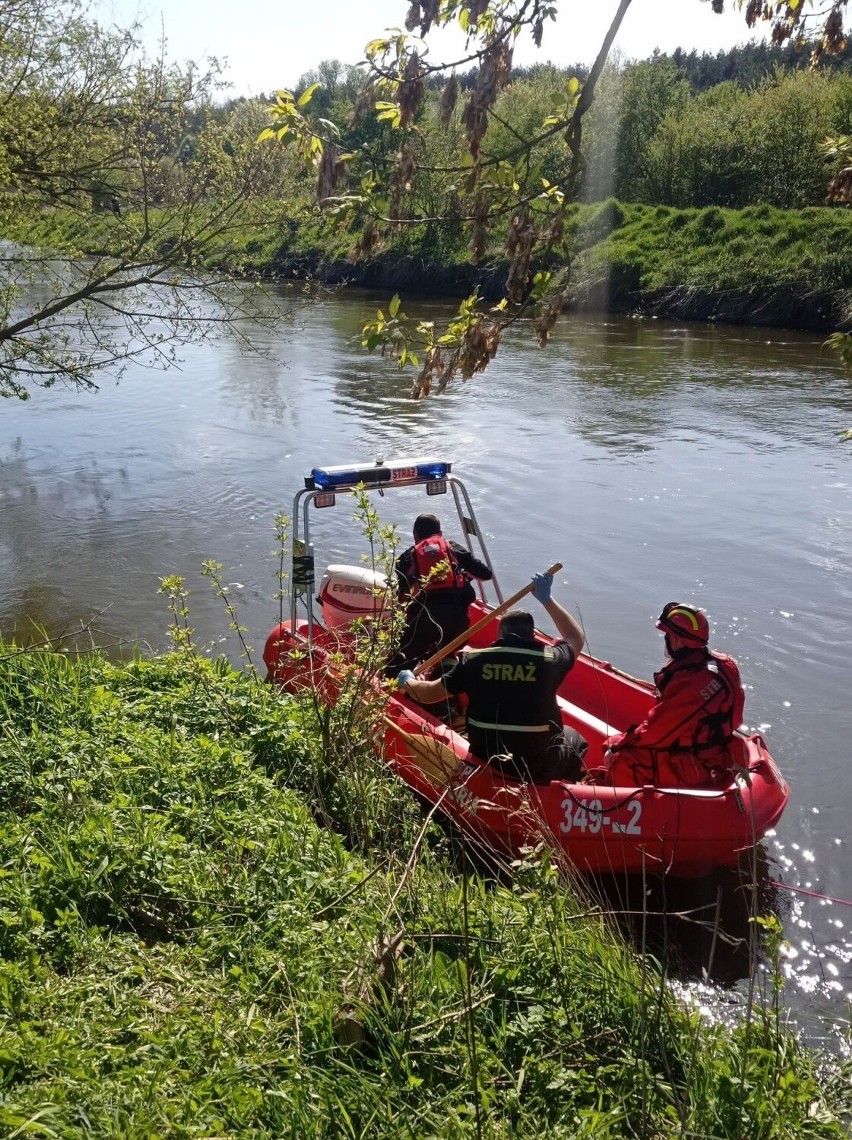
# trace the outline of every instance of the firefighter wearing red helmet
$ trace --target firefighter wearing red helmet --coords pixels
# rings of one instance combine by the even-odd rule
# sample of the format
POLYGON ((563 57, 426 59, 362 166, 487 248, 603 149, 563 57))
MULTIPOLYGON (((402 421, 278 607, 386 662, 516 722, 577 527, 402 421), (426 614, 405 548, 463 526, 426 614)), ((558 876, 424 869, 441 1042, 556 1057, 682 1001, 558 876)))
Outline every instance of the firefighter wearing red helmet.
POLYGON ((654 676, 658 698, 644 721, 607 740, 606 778, 616 785, 653 783, 663 786, 695 786, 724 780, 739 758, 734 733, 743 720, 744 694, 737 664, 731 657, 708 649, 709 625, 704 612, 687 603, 671 602, 664 607, 656 624, 664 634, 668 663, 654 676))

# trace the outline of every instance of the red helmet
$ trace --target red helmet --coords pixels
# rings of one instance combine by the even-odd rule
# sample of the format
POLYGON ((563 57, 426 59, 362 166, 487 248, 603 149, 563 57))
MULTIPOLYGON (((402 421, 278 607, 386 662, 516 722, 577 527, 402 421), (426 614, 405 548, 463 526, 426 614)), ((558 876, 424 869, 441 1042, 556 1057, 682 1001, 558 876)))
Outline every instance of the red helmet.
POLYGON ((674 634, 697 645, 707 645, 709 638, 709 624, 705 615, 698 609, 690 605, 676 602, 666 604, 656 623, 658 629, 674 634))

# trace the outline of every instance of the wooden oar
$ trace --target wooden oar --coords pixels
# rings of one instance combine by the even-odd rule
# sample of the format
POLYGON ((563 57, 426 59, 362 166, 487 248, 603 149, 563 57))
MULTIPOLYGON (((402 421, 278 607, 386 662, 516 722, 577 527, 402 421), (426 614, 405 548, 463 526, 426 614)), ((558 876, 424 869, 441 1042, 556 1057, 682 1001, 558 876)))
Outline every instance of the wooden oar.
POLYGON ((435 736, 407 731, 398 723, 389 717, 384 715, 383 721, 406 745, 412 758, 417 762, 418 769, 436 787, 442 788, 446 787, 464 759, 464 755, 459 755, 435 736))
MULTIPOLYGON (((532 581, 524 587, 487 614, 468 629, 426 660, 415 667, 413 671, 416 677, 434 666, 462 645, 492 621, 510 609, 521 599, 532 592, 535 586, 532 581)), ((545 572, 553 576, 562 569, 562 563, 556 563, 545 572)))

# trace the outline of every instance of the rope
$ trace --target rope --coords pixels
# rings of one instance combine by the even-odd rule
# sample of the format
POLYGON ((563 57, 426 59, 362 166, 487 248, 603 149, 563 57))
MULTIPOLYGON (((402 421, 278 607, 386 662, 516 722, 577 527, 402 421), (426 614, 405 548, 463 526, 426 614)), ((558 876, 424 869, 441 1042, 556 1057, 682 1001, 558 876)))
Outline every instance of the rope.
POLYGON ((792 892, 827 901, 840 905, 848 906, 852 906, 852 900, 843 899, 808 889, 798 886, 787 884, 775 879, 767 880, 773 885, 787 890, 792 892))
MULTIPOLYGON (((635 790, 627 795, 623 800, 610 806, 604 806, 602 803, 600 808, 593 808, 589 805, 592 801, 584 799, 580 800, 576 797, 568 785, 565 789, 569 798, 573 801, 576 806, 584 808, 591 813, 602 815, 619 810, 639 795, 643 793, 645 787, 639 787, 635 790)), ((591 784, 586 786, 593 790, 596 786, 591 784)))

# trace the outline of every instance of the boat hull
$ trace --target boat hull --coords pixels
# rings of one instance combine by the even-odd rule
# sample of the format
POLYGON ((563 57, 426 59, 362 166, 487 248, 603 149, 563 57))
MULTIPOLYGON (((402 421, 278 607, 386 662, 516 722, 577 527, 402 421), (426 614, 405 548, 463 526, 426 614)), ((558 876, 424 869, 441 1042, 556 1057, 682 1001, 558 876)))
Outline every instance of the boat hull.
MULTIPOLYGON (((384 735, 376 744, 385 763, 410 787, 485 848, 513 857, 541 843, 561 853, 572 866, 581 872, 665 874, 698 878, 719 867, 733 866, 778 822, 790 792, 760 737, 737 734, 743 757, 739 769, 726 783, 700 788, 554 783, 537 787, 516 781, 469 755, 467 740, 419 704, 400 693, 390 695, 383 715, 384 735)), ((654 701, 653 687, 583 653, 559 690, 559 701, 564 723, 578 729, 589 742, 588 766, 601 761, 605 737, 642 719, 654 701)), ((309 646, 306 622, 278 626, 269 636, 264 656, 272 680, 291 690, 313 684, 333 701, 337 682, 328 662, 331 651, 340 651, 341 634, 316 628, 309 646)), ((490 644, 496 631, 487 627, 471 642, 475 646, 490 644)), ((478 603, 471 607, 472 623, 487 612, 478 603)))

